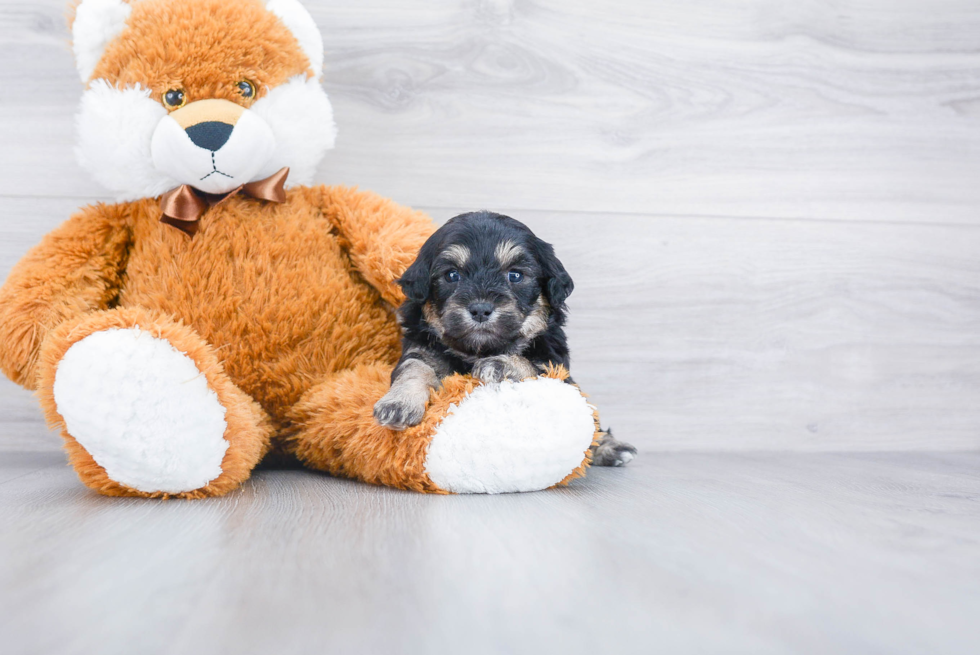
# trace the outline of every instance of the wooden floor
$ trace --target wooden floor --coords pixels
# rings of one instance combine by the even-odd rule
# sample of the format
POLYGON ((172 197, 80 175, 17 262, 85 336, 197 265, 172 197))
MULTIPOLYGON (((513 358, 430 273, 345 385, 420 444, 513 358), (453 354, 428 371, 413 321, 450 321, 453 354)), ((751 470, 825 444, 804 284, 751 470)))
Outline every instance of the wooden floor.
POLYGON ((99 497, 81 486, 59 452, 5 452, 0 460, 0 651, 13 654, 360 653, 909 653, 975 654, 980 648, 980 453, 769 454, 644 453, 627 469, 596 470, 567 489, 520 495, 435 497, 371 487, 306 471, 263 471, 232 496, 198 502, 119 501, 99 497))
MULTIPOLYGON (((620 437, 641 447, 640 457, 624 470, 597 470, 568 489, 505 497, 430 497, 379 489, 303 471, 265 471, 227 498, 191 503, 108 500, 87 492, 67 466, 31 395, 0 378, 0 654, 306 653, 980 653, 980 60, 980 4, 975 0, 606 0, 304 0, 325 36, 325 82, 340 127, 339 141, 318 170, 318 183, 359 185, 428 211, 438 220, 478 207, 507 211, 552 243, 576 281, 569 328, 574 374, 620 437)), ((73 158, 73 117, 82 90, 73 69, 63 15, 67 0, 0 1, 0 280, 29 247, 83 204, 108 199, 73 158)))

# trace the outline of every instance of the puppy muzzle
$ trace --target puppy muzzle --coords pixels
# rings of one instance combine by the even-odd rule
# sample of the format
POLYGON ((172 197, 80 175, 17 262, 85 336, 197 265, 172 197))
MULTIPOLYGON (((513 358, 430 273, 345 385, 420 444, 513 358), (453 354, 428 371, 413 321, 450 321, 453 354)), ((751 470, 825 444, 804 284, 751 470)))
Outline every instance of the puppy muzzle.
POLYGON ((484 355, 488 353, 505 350, 520 337, 520 329, 522 317, 513 302, 493 303, 484 301, 475 303, 469 302, 463 304, 451 303, 444 309, 441 319, 444 331, 444 338, 455 349, 461 352, 484 355))
POLYGON ((270 126, 253 112, 227 100, 209 99, 191 103, 171 113, 160 121, 154 132, 151 143, 151 152, 154 165, 158 170, 185 184, 207 193, 223 194, 252 181, 275 152, 276 141, 270 126))

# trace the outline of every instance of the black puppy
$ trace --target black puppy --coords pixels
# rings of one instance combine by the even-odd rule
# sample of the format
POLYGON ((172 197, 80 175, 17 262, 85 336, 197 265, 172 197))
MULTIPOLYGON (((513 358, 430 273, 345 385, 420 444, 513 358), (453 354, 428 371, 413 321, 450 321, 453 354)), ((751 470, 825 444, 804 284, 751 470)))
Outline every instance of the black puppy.
MULTIPOLYGON (((473 212, 454 217, 432 235, 421 249, 416 260, 398 282, 408 298, 397 312, 403 333, 403 353, 393 373, 390 391, 375 405, 374 414, 379 423, 399 431, 422 421, 431 389, 440 387, 442 379, 454 373, 470 374, 486 383, 523 379, 539 375, 553 364, 569 368, 570 358, 563 327, 566 315, 565 301, 574 288, 572 280, 555 254, 552 246, 535 236, 526 226, 513 218, 489 212, 473 212)), ((632 446, 615 440, 608 432, 592 456, 595 465, 624 465, 637 452, 632 446)))

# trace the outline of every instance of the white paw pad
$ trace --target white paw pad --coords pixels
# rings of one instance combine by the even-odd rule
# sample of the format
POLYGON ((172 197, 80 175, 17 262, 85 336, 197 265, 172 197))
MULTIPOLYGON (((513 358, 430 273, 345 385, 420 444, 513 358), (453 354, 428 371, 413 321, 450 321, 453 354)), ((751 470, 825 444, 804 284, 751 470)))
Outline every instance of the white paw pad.
POLYGON ((179 493, 201 488, 222 474, 221 462, 229 445, 223 436, 226 428, 225 409, 192 360, 169 343, 137 328, 98 331, 72 345, 58 364, 53 391, 58 411, 64 420, 69 434, 82 445, 113 481, 144 492, 179 493))
POLYGON ((564 479, 583 462, 594 435, 593 409, 574 386, 549 378, 540 378, 516 383, 507 381, 478 387, 457 406, 452 406, 433 437, 426 457, 426 471, 432 481, 441 488, 456 493, 500 493, 533 491, 548 488, 564 479))

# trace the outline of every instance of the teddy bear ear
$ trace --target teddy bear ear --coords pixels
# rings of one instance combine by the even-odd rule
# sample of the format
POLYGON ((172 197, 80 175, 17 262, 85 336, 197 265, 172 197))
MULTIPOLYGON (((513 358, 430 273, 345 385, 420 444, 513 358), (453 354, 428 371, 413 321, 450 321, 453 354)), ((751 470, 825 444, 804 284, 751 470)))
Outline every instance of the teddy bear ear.
POLYGON ((77 3, 71 24, 72 34, 72 46, 75 57, 77 70, 83 82, 88 82, 110 42, 124 30, 132 9, 129 3, 123 0, 82 0, 77 3))
POLYGON ((324 50, 322 36, 319 29, 309 12, 296 0, 267 0, 266 7, 269 11, 278 17, 294 35, 310 62, 311 67, 316 78, 321 78, 323 68, 324 50))

